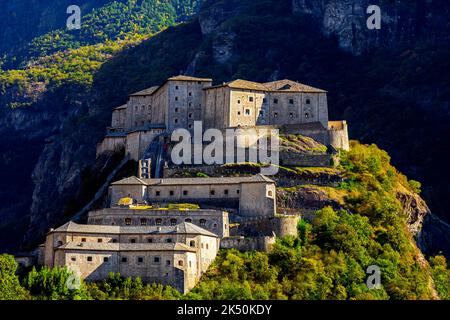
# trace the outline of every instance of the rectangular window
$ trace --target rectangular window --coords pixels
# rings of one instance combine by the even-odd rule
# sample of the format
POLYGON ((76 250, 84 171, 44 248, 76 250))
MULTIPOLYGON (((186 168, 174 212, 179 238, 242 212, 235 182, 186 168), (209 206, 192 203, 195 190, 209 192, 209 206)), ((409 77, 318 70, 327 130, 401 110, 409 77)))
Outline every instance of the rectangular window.
POLYGON ((274 99, 274 104, 278 104, 278 99, 274 99))
POLYGON ((210 190, 210 195, 214 196, 215 194, 215 190, 210 190))
POLYGON ((156 263, 160 263, 160 258, 158 257, 154 257, 154 261, 153 259, 154 263, 158 264, 156 263))
POLYGON ((131 218, 127 218, 125 219, 125 223, 127 226, 131 225, 132 221, 131 218))
POLYGON ((156 191, 155 195, 158 197, 162 194, 161 193, 160 191, 156 191))
POLYGON ((88 262, 92 262, 93 260, 94 259, 90 256, 88 256, 87 259, 88 262))
POLYGON ((294 99, 289 99, 289 104, 292 104, 290 105, 294 104, 294 99))
POLYGON ((143 263, 144 261, 144 257, 138 257, 137 260, 138 263, 143 263))
POLYGON ((98 243, 102 243, 103 241, 103 239, 98 239, 98 243))
POLYGON ((251 114, 251 110, 249 109, 245 109, 245 115, 250 115, 251 114))
POLYGON ((86 242, 86 238, 82 238, 81 241, 82 242, 86 242))
POLYGON ((224 190, 224 194, 227 195, 229 194, 229 190, 224 190))
POLYGON ((104 257, 103 260, 105 263, 109 261, 109 258, 108 257, 104 257))
POLYGON ((141 226, 146 226, 147 224, 147 219, 143 218, 139 221, 141 222, 141 226))
POLYGON ((187 196, 188 195, 188 191, 186 190, 184 190, 183 193, 184 196, 187 196))
POLYGON ((170 196, 174 196, 174 191, 170 190, 172 191, 169 192, 170 196))
POLYGON ((306 99, 305 103, 308 105, 311 104, 311 100, 310 99, 306 99))
POLYGON ((130 239, 130 243, 136 243, 136 239, 130 239))
POLYGON ((253 97, 249 97, 249 102, 253 102, 254 100, 254 98, 253 97))
POLYGON ((121 261, 122 263, 126 263, 127 261, 127 257, 122 257, 121 261))
POLYGON ((153 239, 149 239, 151 238, 147 239, 148 244, 149 243, 153 243, 153 239))
POLYGON ((192 96, 192 92, 189 92, 189 96, 192 96))

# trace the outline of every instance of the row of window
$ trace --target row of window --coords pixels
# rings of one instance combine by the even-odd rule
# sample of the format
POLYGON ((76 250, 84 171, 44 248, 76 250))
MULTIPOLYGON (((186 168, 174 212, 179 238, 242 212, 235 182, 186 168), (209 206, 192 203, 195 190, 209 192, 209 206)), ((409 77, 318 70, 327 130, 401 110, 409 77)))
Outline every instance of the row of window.
MULTIPOLYGON (((157 197, 161 197, 162 194, 160 190, 156 190, 155 192, 155 196, 157 197)), ((213 189, 209 191, 211 196, 215 196, 217 193, 215 192, 217 191, 213 189)), ((230 194, 230 190, 226 189, 223 191, 223 195, 228 195, 230 194)), ((184 195, 182 196, 187 196, 189 195, 189 191, 187 190, 183 190, 182 194, 184 195)), ((169 196, 175 196, 175 191, 171 190, 169 192, 169 196)), ((237 191, 236 189, 236 194, 239 194, 240 192, 239 188, 237 191)))
MULTIPOLYGON (((137 264, 141 264, 145 263, 145 257, 138 257, 137 256, 136 261, 137 264)), ((160 264, 161 260, 160 257, 153 257, 152 262, 154 264, 160 264)), ((128 258, 126 257, 122 257, 121 260, 122 263, 128 263, 128 258)), ((108 257, 103 257, 103 262, 106 263, 110 262, 110 258, 108 257)), ((87 256, 86 259, 87 262, 91 262, 93 261, 93 257, 91 256, 87 256)), ((184 266, 184 262, 183 260, 179 260, 178 262, 178 266, 182 267, 184 266)), ((72 255, 71 259, 72 263, 77 261, 77 257, 72 255)), ((166 260, 166 266, 170 266, 172 264, 171 260, 166 260)), ((192 261, 189 261, 189 267, 192 267, 192 261)))
MULTIPOLYGON (((144 218, 142 218, 140 219, 140 223, 142 226, 146 226, 148 223, 148 219, 144 218)), ((170 219, 170 224, 171 226, 175 226, 179 223, 177 219, 173 218, 174 219, 170 219)), ((200 219, 199 222, 200 226, 206 226, 207 222, 207 220, 205 219, 200 219)), ((158 218, 159 219, 155 219, 155 223, 157 226, 161 226, 163 221, 162 219, 158 218)), ((129 225, 128 226, 132 224, 132 219, 130 218, 125 218, 125 225, 129 225)), ((192 219, 188 218, 187 217, 184 221, 188 223, 192 223, 192 219)), ((214 227, 217 227, 217 225, 215 222, 214 227)))
MULTIPOLYGON (((245 114, 246 116, 250 116, 251 114, 251 109, 245 109, 245 114)), ((259 113, 259 117, 265 117, 265 113, 264 110, 260 110, 259 113)), ((289 118, 293 118, 296 117, 295 113, 291 112, 289 114, 289 118)), ((274 118, 276 118, 280 115, 279 114, 278 112, 274 112, 273 115, 274 118)), ((305 113, 305 117, 306 119, 310 118, 310 114, 309 113, 305 113)), ((241 111, 237 111, 237 115, 239 116, 241 115, 241 111)))
MULTIPOLYGON (((310 103, 311 105, 311 99, 307 98, 309 99, 305 99, 305 104, 309 105, 310 103)), ((273 101, 274 104, 278 104, 279 103, 279 99, 278 98, 274 98, 273 101)), ((294 103, 294 99, 289 99, 289 104, 293 105, 294 103)), ((253 102, 254 100, 254 98, 252 97, 248 97, 249 102, 253 102)), ((263 98, 263 103, 267 103, 267 98, 263 98)), ((241 104, 241 100, 239 98, 237 101, 238 104, 241 104)))

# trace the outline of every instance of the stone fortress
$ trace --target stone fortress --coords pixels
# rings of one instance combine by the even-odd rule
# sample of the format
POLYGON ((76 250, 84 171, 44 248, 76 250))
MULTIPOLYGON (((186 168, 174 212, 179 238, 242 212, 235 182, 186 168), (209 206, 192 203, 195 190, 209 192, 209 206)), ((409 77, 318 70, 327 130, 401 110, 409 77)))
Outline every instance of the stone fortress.
POLYGON ((126 277, 140 277, 146 282, 170 285, 184 293, 192 289, 214 260, 220 248, 235 248, 241 250, 269 250, 276 238, 296 234, 299 217, 277 214, 276 183, 264 175, 225 177, 170 178, 165 176, 169 169, 164 164, 164 145, 172 132, 179 128, 192 130, 195 121, 202 121, 204 129, 213 128, 221 129, 265 126, 278 129, 282 132, 307 136, 335 150, 350 148, 346 121, 328 121, 327 92, 288 80, 277 81, 264 84, 242 80, 236 80, 213 87, 211 79, 177 76, 168 79, 161 85, 132 94, 127 104, 114 110, 111 125, 104 140, 97 145, 97 154, 125 150, 126 159, 139 161, 139 177, 133 176, 111 183, 108 191, 106 208, 89 212, 87 224, 68 223, 48 233, 45 244, 41 246, 40 262, 48 267, 67 266, 84 279, 97 281, 106 278, 110 272, 117 272, 126 277))

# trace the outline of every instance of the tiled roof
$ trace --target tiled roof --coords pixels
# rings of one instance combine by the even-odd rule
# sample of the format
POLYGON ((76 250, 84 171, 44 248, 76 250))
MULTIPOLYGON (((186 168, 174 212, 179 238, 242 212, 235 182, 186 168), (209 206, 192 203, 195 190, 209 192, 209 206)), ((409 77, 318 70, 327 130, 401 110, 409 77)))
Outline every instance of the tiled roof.
POLYGON ((74 250, 102 251, 183 251, 196 252, 196 249, 181 243, 107 243, 87 242, 79 243, 73 242, 69 242, 57 248, 57 249, 74 250))
POLYGON ((326 91, 296 82, 291 80, 286 79, 284 80, 274 81, 272 82, 264 83, 264 86, 270 91, 290 92, 321 93, 325 93, 326 91))
POLYGON ((206 178, 178 178, 156 179, 139 179, 136 177, 130 177, 113 183, 112 185, 145 185, 149 186, 160 185, 210 185, 229 184, 252 183, 264 182, 269 183, 274 183, 276 182, 261 174, 248 177, 228 177, 206 178))
POLYGON ((262 84, 262 83, 255 82, 239 79, 220 85, 205 88, 205 90, 211 89, 215 88, 226 87, 237 89, 254 90, 258 91, 273 92, 300 92, 321 93, 325 93, 326 91, 306 85, 290 80, 281 80, 262 84))
POLYGON ((214 237, 218 237, 216 235, 202 228, 190 223, 184 222, 174 226, 118 226, 96 225, 92 225, 78 224, 71 221, 53 231, 56 232, 67 232, 91 234, 163 234, 189 234, 202 235, 214 237))
POLYGON ((210 78, 201 78, 193 77, 189 76, 179 75, 170 78, 167 80, 176 81, 194 81, 207 82, 211 82, 214 80, 210 78))
POLYGON ((127 108, 127 104, 123 104, 125 105, 122 105, 114 109, 115 110, 122 110, 127 108))
POLYGON ((206 88, 205 89, 217 88, 222 87, 226 87, 238 89, 254 90, 259 91, 267 91, 267 89, 263 84, 256 82, 255 82, 239 79, 233 81, 225 83, 221 85, 214 86, 206 88))
POLYGON ((148 88, 138 92, 132 94, 129 96, 143 96, 152 95, 155 91, 159 89, 159 86, 155 86, 148 88))

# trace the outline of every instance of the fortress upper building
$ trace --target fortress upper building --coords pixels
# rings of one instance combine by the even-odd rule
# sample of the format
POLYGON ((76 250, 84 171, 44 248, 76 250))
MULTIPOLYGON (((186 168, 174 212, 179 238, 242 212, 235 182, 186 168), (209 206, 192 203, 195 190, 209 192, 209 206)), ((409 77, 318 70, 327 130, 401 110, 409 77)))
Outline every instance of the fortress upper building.
POLYGON ((112 122, 105 138, 98 146, 97 151, 98 155, 105 151, 125 148, 127 153, 135 160, 140 159, 148 146, 155 137, 163 133, 169 133, 178 128, 192 130, 196 121, 202 121, 204 130, 211 128, 222 129, 238 127, 273 126, 288 132, 302 134, 337 149, 349 149, 347 126, 345 121, 329 121, 328 115, 327 92, 290 80, 282 80, 265 83, 260 83, 243 80, 237 80, 213 86, 213 79, 182 76, 168 78, 161 86, 152 87, 130 95, 128 103, 113 110, 112 122))

